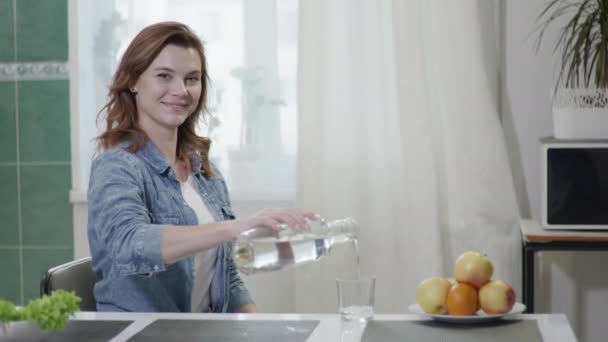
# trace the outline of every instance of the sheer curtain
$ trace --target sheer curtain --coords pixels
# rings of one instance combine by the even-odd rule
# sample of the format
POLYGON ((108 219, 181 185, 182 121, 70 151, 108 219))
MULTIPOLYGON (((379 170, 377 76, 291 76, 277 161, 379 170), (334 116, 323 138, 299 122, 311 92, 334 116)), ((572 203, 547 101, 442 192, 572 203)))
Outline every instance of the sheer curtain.
MULTIPOLYGON (((308 0, 300 2, 298 93, 298 171, 296 205, 312 209, 329 218, 353 216, 361 222, 359 247, 361 273, 377 275, 376 302, 377 313, 403 313, 415 299, 415 287, 424 278, 436 275, 452 276, 454 259, 467 249, 485 252, 495 264, 495 276, 513 284, 519 296, 520 280, 519 217, 498 111, 498 24, 495 18, 497 3, 483 0, 446 1, 442 0, 308 0)), ((324 261, 296 269, 296 311, 336 312, 335 276, 353 276, 355 270, 354 253, 349 247, 339 247, 324 261)))

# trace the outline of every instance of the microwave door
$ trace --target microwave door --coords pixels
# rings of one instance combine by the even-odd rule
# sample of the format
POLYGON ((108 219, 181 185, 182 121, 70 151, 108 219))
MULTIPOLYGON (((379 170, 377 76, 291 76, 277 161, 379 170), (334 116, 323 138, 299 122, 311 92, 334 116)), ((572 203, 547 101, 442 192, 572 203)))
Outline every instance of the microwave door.
POLYGON ((552 148, 547 151, 547 220, 550 225, 571 225, 575 226, 598 225, 605 225, 608 229, 608 149, 560 148, 552 148))

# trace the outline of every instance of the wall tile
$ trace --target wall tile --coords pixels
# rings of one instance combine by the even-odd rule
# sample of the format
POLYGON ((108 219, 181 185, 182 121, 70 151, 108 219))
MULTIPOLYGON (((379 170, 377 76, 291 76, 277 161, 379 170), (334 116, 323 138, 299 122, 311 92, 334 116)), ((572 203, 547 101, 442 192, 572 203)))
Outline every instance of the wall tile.
POLYGON ((15 98, 15 82, 0 82, 0 162, 16 162, 16 136, 15 129, 16 125, 15 98))
POLYGON ((57 250, 49 249, 25 249, 23 252, 23 273, 24 282, 23 286, 24 290, 25 304, 31 299, 35 299, 40 297, 40 282, 44 273, 49 269, 67 262, 73 260, 73 254, 72 249, 61 249, 57 250))
POLYGON ((72 219, 72 208, 69 202, 69 192, 71 185, 71 172, 70 165, 47 165, 43 166, 20 166, 21 178, 22 232, 24 245, 49 246, 72 246, 73 242, 72 219))
POLYGON ((14 21, 13 0, 0 0, 0 62, 12 62, 15 60, 14 55, 14 21))
POLYGON ((22 62, 25 61, 67 61, 68 57, 67 5, 67 0, 17 0, 17 60, 22 62))
POLYGON ((69 80, 48 80, 46 81, 19 81, 18 85, 20 148, 20 161, 70 161, 69 93, 69 80))
POLYGON ((17 174, 17 165, 13 166, 0 166, 0 204, 0 218, 1 222, 0 237, 0 246, 19 246, 18 205, 17 174))
POLYGON ((16 249, 12 250, 0 250, 0 268, 3 272, 2 281, 0 281, 0 299, 5 299, 17 304, 21 304, 20 297, 20 292, 21 284, 20 279, 21 277, 19 261, 19 250, 16 249))

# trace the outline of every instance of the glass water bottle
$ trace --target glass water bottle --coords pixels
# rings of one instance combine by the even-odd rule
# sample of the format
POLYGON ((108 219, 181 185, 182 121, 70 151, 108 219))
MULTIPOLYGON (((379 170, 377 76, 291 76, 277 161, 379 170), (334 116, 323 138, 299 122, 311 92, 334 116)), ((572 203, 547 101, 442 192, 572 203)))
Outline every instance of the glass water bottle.
POLYGON ((353 218, 347 218, 327 221, 321 218, 313 221, 308 221, 308 227, 300 231, 292 229, 285 224, 279 232, 266 228, 254 228, 241 233, 236 240, 233 247, 233 258, 239 270, 246 274, 277 270, 290 265, 295 265, 315 261, 328 253, 335 244, 356 241, 357 236, 358 224, 353 218))

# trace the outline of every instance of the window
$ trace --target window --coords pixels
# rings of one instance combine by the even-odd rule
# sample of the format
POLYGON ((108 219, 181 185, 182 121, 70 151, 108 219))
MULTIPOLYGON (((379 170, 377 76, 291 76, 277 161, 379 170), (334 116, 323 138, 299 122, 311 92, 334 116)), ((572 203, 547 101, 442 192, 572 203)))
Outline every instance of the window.
POLYGON ((109 82, 122 54, 133 37, 144 27, 155 22, 170 20, 180 21, 191 27, 205 43, 211 82, 209 114, 199 128, 201 134, 210 137, 213 141, 211 154, 228 182, 233 200, 292 200, 295 192, 295 158, 297 137, 296 100, 297 0, 117 0, 104 2, 88 0, 76 2, 76 12, 77 38, 71 38, 76 44, 71 53, 72 81, 76 80, 77 105, 78 147, 75 151, 80 157, 76 181, 82 190, 87 188, 90 165, 95 149, 93 139, 103 127, 103 123, 95 124, 96 114, 105 103, 109 82))

